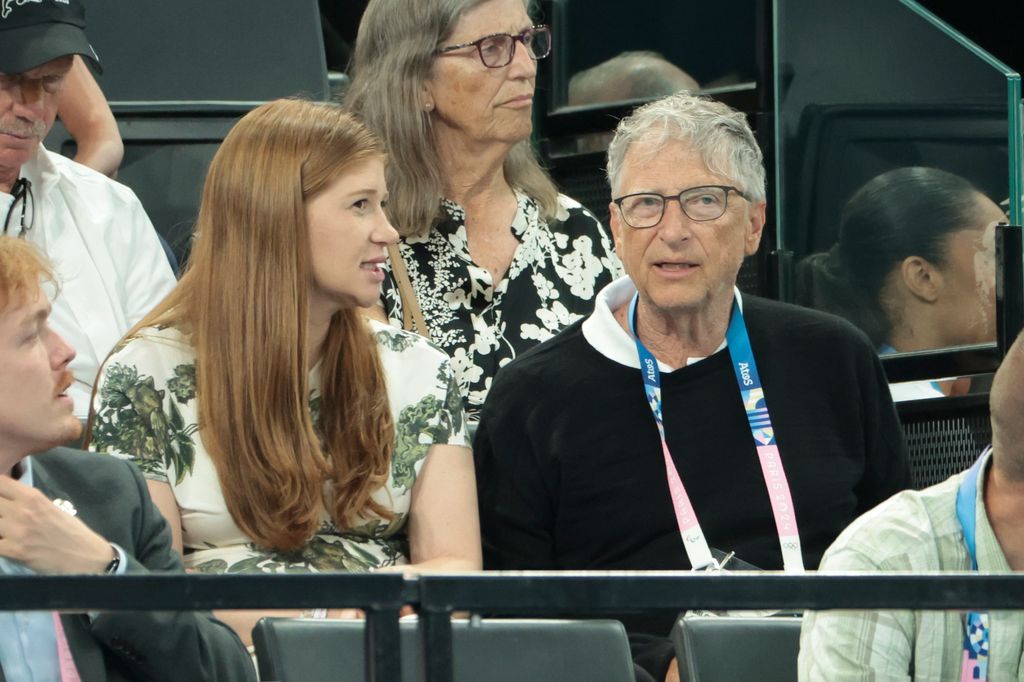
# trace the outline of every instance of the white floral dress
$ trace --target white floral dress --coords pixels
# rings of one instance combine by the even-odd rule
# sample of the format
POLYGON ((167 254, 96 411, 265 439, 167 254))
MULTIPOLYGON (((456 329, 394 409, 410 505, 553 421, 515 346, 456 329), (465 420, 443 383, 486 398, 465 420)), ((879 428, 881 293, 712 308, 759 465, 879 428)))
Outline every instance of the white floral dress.
MULTIPOLYGON (((469 420, 475 422, 496 371, 536 343, 545 341, 570 324, 592 312, 595 293, 624 273, 607 234, 597 219, 576 201, 561 194, 559 219, 549 224, 541 219, 537 202, 517 191, 518 207, 511 228, 519 243, 505 277, 499 282, 494 282, 488 270, 474 263, 469 253, 464 210, 453 202, 442 200, 442 209, 447 217, 426 236, 407 236, 398 243, 418 302, 430 332, 430 339, 449 355, 464 398, 469 420)), ((389 269, 382 288, 382 302, 391 324, 401 327, 403 318, 402 303, 395 279, 389 269)))
MULTIPOLYGON (((195 360, 193 351, 177 330, 148 328, 118 349, 105 363, 97 388, 91 448, 134 461, 148 479, 168 483, 174 493, 182 523, 186 567, 207 573, 362 571, 409 562, 406 528, 413 486, 432 444, 467 445, 467 439, 460 395, 447 357, 421 337, 370 320, 387 379, 389 397, 396 428, 396 442, 389 481, 372 497, 397 515, 390 523, 374 515, 349 520, 346 530, 339 530, 324 509, 321 530, 303 547, 293 552, 275 552, 258 547, 234 522, 227 508, 212 460, 203 447, 195 397, 195 360)), ((310 373, 310 406, 315 422, 319 422, 319 367, 310 373)))

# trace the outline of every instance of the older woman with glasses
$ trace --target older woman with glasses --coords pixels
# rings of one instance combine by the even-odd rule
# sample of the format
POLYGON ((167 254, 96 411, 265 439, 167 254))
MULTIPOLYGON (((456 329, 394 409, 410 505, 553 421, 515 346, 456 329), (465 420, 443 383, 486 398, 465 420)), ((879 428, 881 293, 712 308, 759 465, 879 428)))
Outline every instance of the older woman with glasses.
POLYGON ((547 26, 533 26, 522 0, 371 0, 359 28, 347 105, 384 139, 393 160, 388 166, 389 216, 402 237, 392 250, 381 302, 388 319, 426 335, 450 354, 472 422, 499 367, 591 311, 595 293, 621 273, 604 228, 578 203, 560 194, 539 164, 529 143, 536 62, 551 53, 551 34, 547 26))

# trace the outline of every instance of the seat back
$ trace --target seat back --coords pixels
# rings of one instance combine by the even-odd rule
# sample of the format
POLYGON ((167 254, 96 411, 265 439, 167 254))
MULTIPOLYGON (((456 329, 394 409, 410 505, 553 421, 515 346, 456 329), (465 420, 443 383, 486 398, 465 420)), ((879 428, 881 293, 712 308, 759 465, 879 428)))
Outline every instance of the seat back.
MULTIPOLYGON (((158 232, 169 243, 180 266, 186 263, 206 170, 218 146, 238 118, 264 101, 296 95, 322 101, 330 97, 318 0, 175 0, 89 0, 87 33, 104 67, 98 80, 116 118, 126 152, 117 179, 135 191, 158 232)), ((72 157, 76 149, 63 126, 56 125, 46 141, 47 148, 72 157)))
MULTIPOLYGON (((532 682, 620 682, 633 679, 633 670, 626 632, 619 621, 518 620, 487 619, 480 621, 453 621, 453 669, 456 682, 505 682, 521 680, 532 682)), ((365 679, 363 622, 345 621, 264 618, 256 625, 253 636, 261 679, 283 682, 306 682, 313 680, 361 681, 365 679)), ((407 682, 417 681, 417 623, 403 620, 401 628, 402 679, 407 682)))
MULTIPOLYGON (((225 135, 251 105, 212 105, 201 103, 184 103, 172 106, 128 105, 112 104, 126 152, 116 178, 135 192, 160 236, 169 244, 177 263, 184 266, 187 261, 204 181, 209 164, 225 135)), ((54 125, 45 142, 48 149, 73 158, 76 150, 75 142, 59 122, 54 125)))
POLYGON ((562 193, 579 202, 594 214, 603 225, 609 226, 609 212, 608 205, 611 199, 611 194, 605 170, 606 159, 603 152, 590 152, 552 157, 547 162, 552 178, 562 193))
POLYGON ((969 468, 992 439, 988 393, 912 401, 896 403, 909 453, 912 487, 919 490, 942 481, 969 468))
POLYGON ((761 682, 794 682, 797 678, 797 665, 801 617, 749 617, 684 616, 677 621, 672 634, 682 682, 733 682, 739 680, 757 680, 761 682))
POLYGON ((317 0, 176 0, 170 3, 163 0, 89 0, 87 10, 87 34, 105 69, 99 82, 110 102, 229 101, 263 101, 299 93, 313 99, 326 99, 328 91, 327 69, 317 0))

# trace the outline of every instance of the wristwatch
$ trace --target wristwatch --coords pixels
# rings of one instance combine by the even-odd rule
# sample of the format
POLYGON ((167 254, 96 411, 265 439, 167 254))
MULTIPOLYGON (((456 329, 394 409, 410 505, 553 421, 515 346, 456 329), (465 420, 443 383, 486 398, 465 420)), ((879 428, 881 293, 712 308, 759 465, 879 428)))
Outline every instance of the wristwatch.
POLYGON ((113 552, 113 557, 106 567, 104 573, 108 575, 114 575, 120 566, 121 558, 121 554, 117 547, 112 544, 110 546, 113 552))

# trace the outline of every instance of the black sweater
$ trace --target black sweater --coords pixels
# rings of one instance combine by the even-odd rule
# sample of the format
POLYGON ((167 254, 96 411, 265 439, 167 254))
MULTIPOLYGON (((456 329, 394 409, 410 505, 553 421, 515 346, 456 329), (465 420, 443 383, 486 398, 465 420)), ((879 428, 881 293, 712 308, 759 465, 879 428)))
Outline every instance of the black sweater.
MULTIPOLYGON (((647 404, 640 371, 609 359, 588 344, 578 322, 501 369, 493 383, 474 444, 486 569, 689 569, 668 490, 657 428, 647 404)), ((806 568, 816 568, 825 549, 856 516, 909 485, 909 466, 904 441, 879 360, 866 337, 837 317, 747 295, 744 299, 744 315, 794 502, 806 568)), ((710 545, 764 569, 782 569, 782 558, 767 491, 726 348, 698 363, 661 376, 666 437, 676 465, 710 545)))

